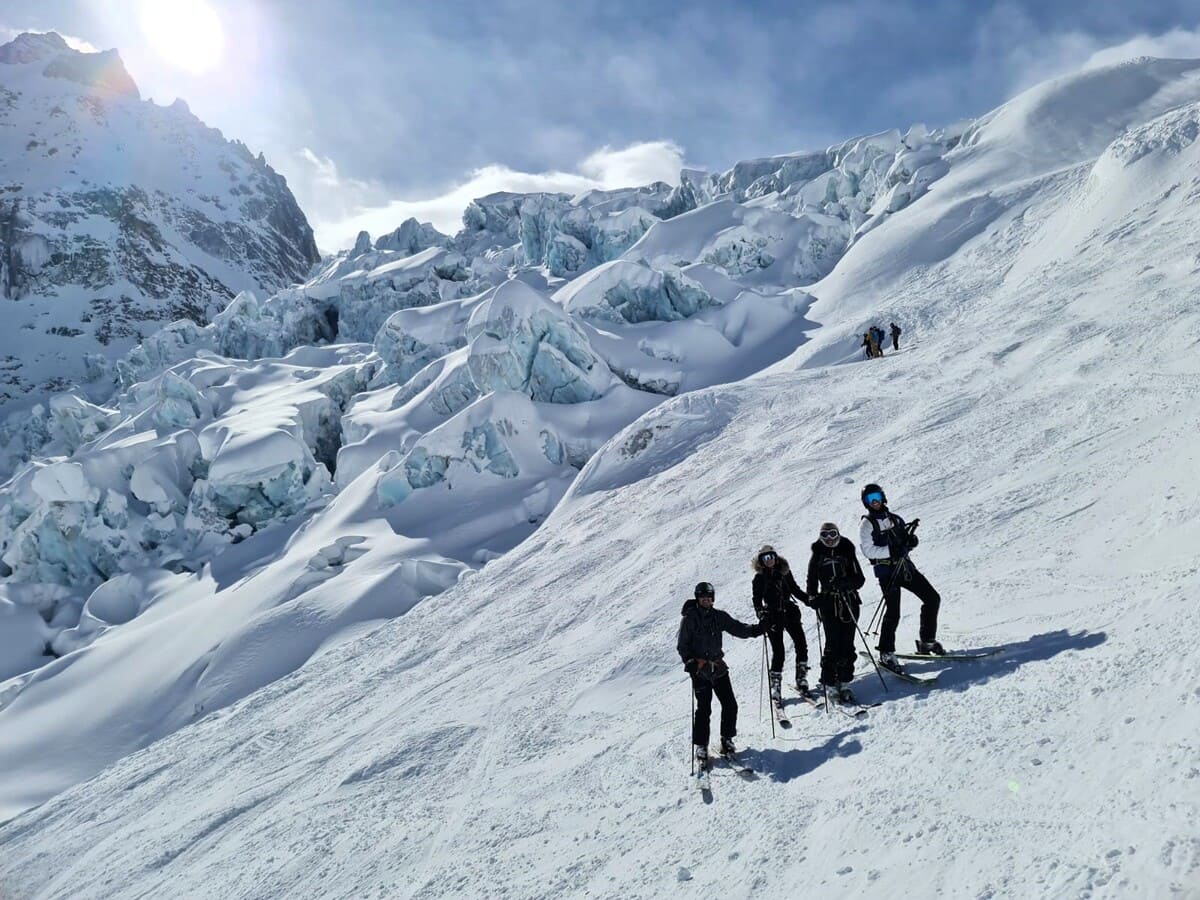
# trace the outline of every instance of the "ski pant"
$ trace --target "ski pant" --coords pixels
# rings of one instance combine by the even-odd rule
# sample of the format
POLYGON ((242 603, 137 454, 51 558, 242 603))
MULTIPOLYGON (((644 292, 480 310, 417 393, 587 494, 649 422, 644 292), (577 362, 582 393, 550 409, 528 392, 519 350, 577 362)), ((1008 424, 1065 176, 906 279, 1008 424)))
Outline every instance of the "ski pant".
POLYGON ((782 673, 785 654, 783 635, 785 631, 792 639, 795 648, 798 681, 803 671, 800 666, 807 668, 808 653, 806 639, 803 629, 799 607, 792 601, 785 604, 783 611, 774 613, 775 617, 766 631, 771 650, 769 669, 771 673, 782 673))
POLYGON ((932 641, 936 639, 938 613, 940 605, 940 595, 910 561, 906 559, 897 564, 875 565, 873 569, 883 591, 884 611, 880 627, 880 637, 877 649, 882 653, 895 652, 895 636, 901 614, 900 592, 902 587, 915 595, 922 601, 920 616, 919 637, 921 641, 932 641))
POLYGON ((892 341, 893 349, 898 351, 899 347, 899 335, 892 335, 892 341))
POLYGON ((855 658, 855 640, 861 604, 857 591, 844 594, 824 595, 820 609, 825 641, 821 662, 820 683, 827 685, 850 682, 854 678, 855 658))
POLYGON ((727 670, 724 674, 711 681, 703 675, 692 675, 692 684, 696 702, 692 731, 692 739, 694 745, 707 747, 710 735, 710 723, 712 698, 715 694, 721 706, 721 716, 720 733, 722 737, 734 737, 737 732, 737 722, 738 706, 727 670))

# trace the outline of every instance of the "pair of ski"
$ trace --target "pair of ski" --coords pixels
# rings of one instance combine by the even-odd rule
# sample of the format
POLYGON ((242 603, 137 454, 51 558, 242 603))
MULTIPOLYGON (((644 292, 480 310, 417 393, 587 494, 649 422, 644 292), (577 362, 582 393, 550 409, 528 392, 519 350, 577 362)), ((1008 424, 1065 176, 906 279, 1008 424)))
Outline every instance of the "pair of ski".
MULTIPOLYGON (((834 709, 851 718, 866 718, 869 709, 880 704, 844 703, 838 699, 829 698, 828 708, 834 709)), ((810 690, 799 691, 800 699, 817 709, 826 709, 826 698, 810 690)), ((782 702, 772 700, 772 710, 781 728, 790 728, 792 724, 782 707, 782 702)))
MULTIPOLYGON (((943 654, 895 653, 896 658, 902 660, 927 661, 973 661, 999 654, 1001 649, 951 652, 943 654)), ((900 680, 922 687, 933 687, 937 684, 938 675, 917 675, 902 669, 894 669, 883 665, 881 668, 900 680)), ((860 651, 860 655, 863 659, 874 662, 870 654, 860 651)))
POLYGON ((711 794, 711 773, 714 761, 721 761, 726 763, 735 774, 747 780, 752 779, 757 775, 752 767, 742 765, 735 756, 719 754, 716 757, 711 756, 698 765, 696 774, 694 777, 695 785, 702 793, 711 794))

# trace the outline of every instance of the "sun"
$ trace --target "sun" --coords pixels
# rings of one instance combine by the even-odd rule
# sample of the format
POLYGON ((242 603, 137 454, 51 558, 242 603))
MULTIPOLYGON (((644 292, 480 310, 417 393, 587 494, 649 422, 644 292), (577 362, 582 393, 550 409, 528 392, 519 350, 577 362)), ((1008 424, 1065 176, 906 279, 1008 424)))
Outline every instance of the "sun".
POLYGON ((140 21, 142 30, 150 46, 167 61, 194 74, 201 74, 213 68, 220 62, 224 46, 224 35, 219 17, 205 0, 140 0, 140 21))

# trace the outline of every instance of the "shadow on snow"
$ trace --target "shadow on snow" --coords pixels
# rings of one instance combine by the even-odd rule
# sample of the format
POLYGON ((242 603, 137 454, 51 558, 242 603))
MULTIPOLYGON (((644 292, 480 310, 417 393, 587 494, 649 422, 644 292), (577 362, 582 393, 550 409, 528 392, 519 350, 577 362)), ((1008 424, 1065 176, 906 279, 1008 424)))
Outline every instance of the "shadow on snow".
POLYGON ((998 655, 967 661, 907 660, 904 668, 913 674, 925 675, 938 674, 938 684, 931 688, 914 685, 889 677, 885 669, 884 677, 890 690, 885 692, 872 668, 860 669, 856 691, 864 702, 889 701, 914 695, 931 696, 935 691, 966 690, 972 686, 1007 676, 1023 665, 1047 661, 1065 652, 1089 650, 1107 641, 1106 632, 1071 632, 1066 629, 1054 631, 1032 636, 1024 641, 969 649, 976 650, 1002 650, 998 655))

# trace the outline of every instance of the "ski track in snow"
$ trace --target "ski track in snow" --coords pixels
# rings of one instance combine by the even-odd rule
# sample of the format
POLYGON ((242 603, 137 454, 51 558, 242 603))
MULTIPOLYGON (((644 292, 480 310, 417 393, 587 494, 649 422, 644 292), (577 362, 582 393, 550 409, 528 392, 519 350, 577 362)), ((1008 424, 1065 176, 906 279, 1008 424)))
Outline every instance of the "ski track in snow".
MULTIPOLYGON (((1200 897, 1200 684, 1195 673, 1197 562, 1195 399, 1200 381, 1193 286, 1200 241, 1186 207, 1135 206, 1107 225, 1090 201, 1090 166, 1076 166, 991 196, 990 218, 947 259, 897 268, 877 317, 906 323, 903 351, 880 360, 817 365, 822 337, 765 376, 705 391, 729 410, 730 424, 667 468, 611 491, 572 494, 538 531, 510 554, 390 622, 0 827, 2 897, 663 897, 862 896, 900 892, 909 897, 1200 897), (884 701, 862 722, 790 704, 794 728, 772 740, 768 712, 757 714, 762 643, 727 639, 745 759, 760 775, 746 782, 715 769, 711 805, 688 784, 688 689, 674 650, 679 606, 700 578, 716 583, 718 606, 749 620, 750 554, 770 540, 802 575, 818 524, 827 518, 856 534, 861 483, 881 480, 899 514, 923 519, 915 560, 943 595, 941 638, 950 647, 1004 647, 1004 654, 971 663, 911 663, 912 672, 942 672, 935 690, 879 680, 862 666, 854 687, 863 702, 884 701), (1073 246, 1063 218, 1083 207, 1104 227, 1073 246)), ((906 593, 898 642, 911 647, 919 605, 906 593)), ((881 240, 904 226, 900 218, 870 234, 881 240)), ((879 599, 869 580, 863 617, 879 599)), ((814 658, 814 620, 804 612, 814 658)))

